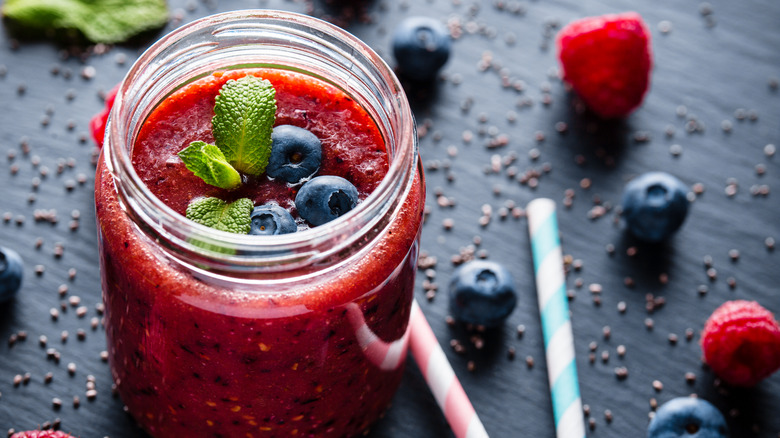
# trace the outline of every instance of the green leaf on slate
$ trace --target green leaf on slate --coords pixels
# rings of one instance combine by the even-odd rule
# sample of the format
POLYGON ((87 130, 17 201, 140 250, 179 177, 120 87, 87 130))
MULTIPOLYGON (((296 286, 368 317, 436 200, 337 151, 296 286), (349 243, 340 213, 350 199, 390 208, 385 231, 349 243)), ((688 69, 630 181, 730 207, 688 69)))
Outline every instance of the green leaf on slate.
POLYGON ((208 184, 225 189, 234 189, 240 186, 241 182, 241 176, 227 161, 223 153, 217 146, 206 143, 202 141, 194 141, 189 146, 178 153, 187 168, 203 180, 208 184))
POLYGON ((228 162, 237 170, 252 175, 261 175, 267 166, 271 151, 271 133, 274 125, 276 108, 275 90, 269 81, 251 75, 235 80, 229 80, 221 88, 215 102, 215 114, 212 120, 213 133, 216 145, 224 154, 228 162))
POLYGON ((148 30, 161 28, 167 23, 169 14, 165 0, 7 0, 2 8, 3 16, 12 21, 26 28, 45 30, 53 29, 77 29, 88 39, 95 43, 117 43, 125 41, 135 35, 148 30))
POLYGON ((230 203, 228 203, 218 198, 210 197, 200 198, 191 201, 186 210, 186 218, 201 224, 219 230, 239 234, 248 234, 251 227, 251 213, 254 207, 253 202, 247 198, 242 198, 230 203))

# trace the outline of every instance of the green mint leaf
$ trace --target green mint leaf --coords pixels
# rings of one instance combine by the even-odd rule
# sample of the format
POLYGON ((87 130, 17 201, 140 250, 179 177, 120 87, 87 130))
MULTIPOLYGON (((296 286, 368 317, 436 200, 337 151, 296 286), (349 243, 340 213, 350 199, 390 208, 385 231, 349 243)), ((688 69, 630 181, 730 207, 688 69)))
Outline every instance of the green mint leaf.
POLYGON ((169 14, 165 0, 7 0, 2 8, 3 16, 24 28, 40 30, 61 29, 77 29, 89 40, 96 43, 116 43, 126 41, 131 37, 144 31, 161 28, 167 23, 169 14))
POLYGON ((188 242, 195 246, 211 252, 219 253, 223 254, 232 255, 236 255, 236 249, 222 245, 216 245, 192 238, 188 238, 188 242))
POLYGON ((239 234, 248 234, 251 227, 251 213, 254 207, 252 201, 247 198, 242 198, 230 203, 228 203, 218 198, 210 197, 200 198, 191 201, 186 210, 186 218, 206 226, 219 230, 239 234))
POLYGON ((239 171, 256 176, 262 174, 267 166, 271 151, 271 133, 274 125, 276 108, 275 90, 269 81, 253 76, 246 76, 236 80, 229 80, 222 87, 215 103, 215 114, 212 120, 213 133, 216 146, 222 150, 228 162, 239 171))
POLYGON ((223 153, 217 146, 206 143, 202 141, 194 141, 189 146, 178 153, 187 168, 208 184, 225 189, 231 190, 241 185, 241 176, 227 161, 223 153))

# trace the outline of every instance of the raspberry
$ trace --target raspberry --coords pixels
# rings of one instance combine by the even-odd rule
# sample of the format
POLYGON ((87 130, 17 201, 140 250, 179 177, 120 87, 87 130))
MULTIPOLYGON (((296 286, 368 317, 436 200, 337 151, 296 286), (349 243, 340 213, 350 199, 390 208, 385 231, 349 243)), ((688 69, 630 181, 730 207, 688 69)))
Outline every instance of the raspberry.
POLYGON ((10 436, 10 438, 73 438, 73 436, 60 431, 56 431, 46 430, 43 431, 37 430, 33 431, 28 431, 18 432, 10 436))
POLYGON ((119 85, 115 85, 106 95, 104 108, 99 113, 94 115, 90 120, 89 127, 92 138, 99 147, 103 146, 105 130, 108 118, 116 96, 118 91, 119 85))
POLYGON ((701 340, 704 360, 720 378, 732 385, 746 387, 753 386, 780 368, 780 326, 771 313, 756 302, 736 300, 726 302, 713 312, 705 324, 701 340))
POLYGON ((625 117, 640 105, 649 86, 652 63, 652 54, 649 32, 640 15, 634 12, 583 18, 573 22, 564 27, 557 36, 558 55, 562 66, 563 77, 591 110, 602 118, 614 118, 625 117))

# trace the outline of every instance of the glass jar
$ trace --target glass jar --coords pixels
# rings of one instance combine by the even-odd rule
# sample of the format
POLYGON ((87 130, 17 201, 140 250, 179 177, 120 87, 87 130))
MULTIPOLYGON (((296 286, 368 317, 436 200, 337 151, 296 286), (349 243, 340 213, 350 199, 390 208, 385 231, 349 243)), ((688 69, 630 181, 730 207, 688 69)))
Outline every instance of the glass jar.
POLYGON ((293 13, 265 10, 244 10, 215 15, 187 24, 161 39, 138 59, 121 85, 112 110, 97 171, 95 191, 101 273, 110 367, 120 396, 137 422, 154 437, 191 436, 268 436, 337 437, 358 435, 385 411, 402 378, 424 202, 424 179, 418 156, 416 132, 407 99, 394 74, 375 52, 349 33, 317 19, 293 13), (300 73, 340 89, 369 113, 384 141, 389 163, 386 175, 370 195, 348 214, 324 225, 296 233, 273 236, 251 236, 226 233, 189 221, 153 195, 134 167, 131 154, 143 124, 161 102, 186 85, 217 72, 259 67, 300 73))

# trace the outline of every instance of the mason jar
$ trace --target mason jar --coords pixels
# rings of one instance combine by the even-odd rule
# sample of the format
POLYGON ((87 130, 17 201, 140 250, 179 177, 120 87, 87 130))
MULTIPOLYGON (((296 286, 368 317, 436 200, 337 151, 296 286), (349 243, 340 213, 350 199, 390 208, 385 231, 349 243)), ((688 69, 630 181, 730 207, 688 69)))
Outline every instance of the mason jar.
MULTIPOLYGON (((403 375, 425 193, 414 122, 406 96, 390 68, 364 43, 338 27, 308 16, 271 10, 244 10, 215 15, 187 24, 159 40, 137 60, 120 86, 110 117, 96 175, 95 193, 103 299, 110 368, 118 392, 132 417, 153 437, 229 437, 339 437, 360 435, 387 409, 403 375), (180 91, 207 78, 253 69, 303 76, 334 89, 355 102, 367 114, 384 145, 387 159, 386 174, 353 210, 331 222, 289 234, 269 236, 238 235, 209 228, 189 220, 153 193, 133 157, 139 136, 150 117, 180 91)), ((179 165, 167 159, 165 166, 179 165)))

